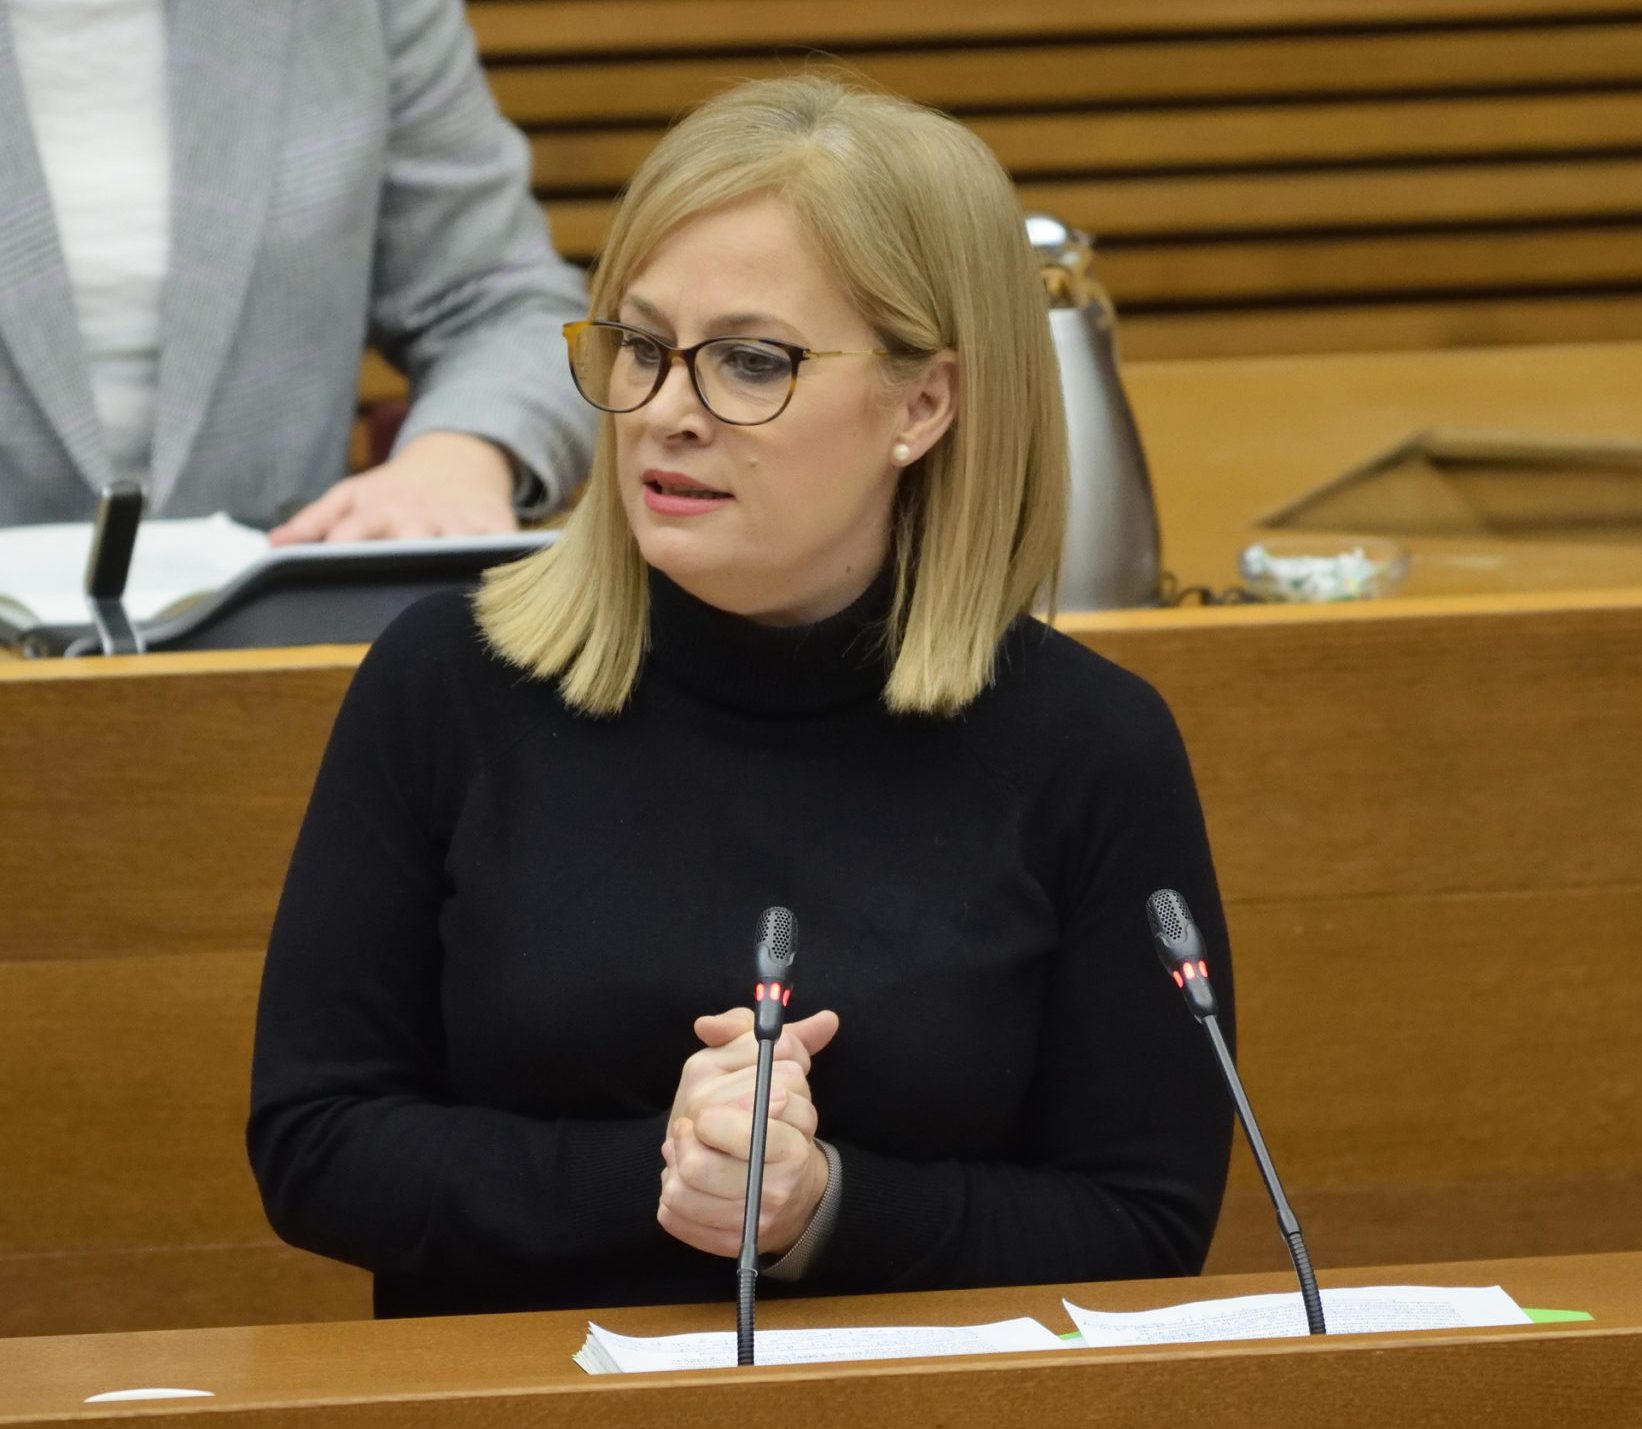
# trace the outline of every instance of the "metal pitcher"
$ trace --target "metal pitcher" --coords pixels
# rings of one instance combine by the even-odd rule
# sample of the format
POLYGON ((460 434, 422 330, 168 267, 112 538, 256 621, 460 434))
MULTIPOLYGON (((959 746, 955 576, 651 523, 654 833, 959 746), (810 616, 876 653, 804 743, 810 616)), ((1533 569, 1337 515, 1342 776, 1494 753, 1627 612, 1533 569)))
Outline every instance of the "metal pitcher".
POLYGON ((1089 237, 1042 213, 1026 216, 1027 236, 1040 257, 1040 270, 1050 299, 1050 333, 1059 359, 1069 438, 1070 497, 1058 597, 1061 610, 1144 606, 1158 603, 1160 557, 1157 519, 1145 456, 1117 371, 1114 312, 1108 296, 1093 273, 1093 252, 1089 237))

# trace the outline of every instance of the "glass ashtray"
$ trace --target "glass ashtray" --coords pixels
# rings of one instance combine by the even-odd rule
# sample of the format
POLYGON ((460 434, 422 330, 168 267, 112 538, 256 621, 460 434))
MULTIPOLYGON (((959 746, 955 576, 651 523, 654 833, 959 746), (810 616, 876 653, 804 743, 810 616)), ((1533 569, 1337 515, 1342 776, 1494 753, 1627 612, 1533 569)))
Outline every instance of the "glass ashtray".
POLYGON ((1388 596, 1400 586, 1408 571, 1408 554, 1398 543, 1382 537, 1284 533, 1267 536, 1240 551, 1237 568, 1248 591, 1264 600, 1287 602, 1339 602, 1388 596))

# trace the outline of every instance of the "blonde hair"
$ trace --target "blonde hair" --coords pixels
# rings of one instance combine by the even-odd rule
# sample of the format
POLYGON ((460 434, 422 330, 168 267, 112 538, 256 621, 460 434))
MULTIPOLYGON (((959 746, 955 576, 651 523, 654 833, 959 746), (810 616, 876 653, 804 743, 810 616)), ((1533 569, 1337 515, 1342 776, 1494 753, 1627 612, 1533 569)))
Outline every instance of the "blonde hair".
MULTIPOLYGON (((985 145, 954 120, 911 102, 813 75, 744 83, 710 100, 673 128, 642 163, 622 197, 592 281, 591 312, 611 318, 634 276, 672 229, 699 214, 752 194, 769 193, 785 204, 892 357, 880 359, 891 382, 916 375, 942 349, 957 352, 958 414, 944 437, 900 477, 892 536, 895 588, 884 640, 889 671, 883 699, 892 711, 946 714, 962 709, 991 681, 998 642, 1012 618, 1053 595, 1065 519, 1067 468, 1064 416, 1043 291, 1010 179, 985 145)), ((646 570, 616 487, 614 431, 605 416, 587 488, 556 546, 489 574, 477 598, 481 626, 495 651, 537 676, 558 678, 566 703, 589 714, 615 714, 625 705, 639 673, 648 632, 646 570)))

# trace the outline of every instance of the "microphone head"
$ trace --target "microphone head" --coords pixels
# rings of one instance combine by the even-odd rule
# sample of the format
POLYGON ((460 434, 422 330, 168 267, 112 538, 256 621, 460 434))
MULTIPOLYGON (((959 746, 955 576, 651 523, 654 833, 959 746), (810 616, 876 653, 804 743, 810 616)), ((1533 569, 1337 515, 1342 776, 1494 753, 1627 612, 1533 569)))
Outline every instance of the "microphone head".
POLYGON ((1146 907, 1148 921, 1158 955, 1166 968, 1171 970, 1182 962, 1202 957, 1202 940, 1185 900, 1176 890, 1166 888, 1156 891, 1149 897, 1146 907))
POLYGON ((755 1006, 755 1035, 760 1041, 773 1040, 779 1036, 785 1009, 791 997, 793 964, 795 960, 796 927, 794 917, 788 909, 779 906, 767 909, 761 914, 755 956, 757 979, 754 990, 755 1006))
POLYGON ((760 916, 756 952, 757 974, 760 981, 777 980, 790 987, 796 950, 796 926, 793 914, 785 907, 776 906, 766 909, 760 916))
POLYGON ((1174 889, 1162 889, 1152 893, 1147 902, 1147 915, 1155 950, 1164 968, 1185 995, 1194 1015, 1201 1019, 1216 1012, 1216 1003, 1210 984, 1203 939, 1183 897, 1174 889))

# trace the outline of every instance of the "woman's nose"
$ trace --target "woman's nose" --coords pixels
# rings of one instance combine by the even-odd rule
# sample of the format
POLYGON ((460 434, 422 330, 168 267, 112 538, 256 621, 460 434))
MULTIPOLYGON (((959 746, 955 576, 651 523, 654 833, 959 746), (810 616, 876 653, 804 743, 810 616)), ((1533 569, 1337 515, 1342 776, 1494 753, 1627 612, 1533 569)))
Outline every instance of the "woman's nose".
POLYGON ((709 424, 713 419, 702 403, 696 390, 686 363, 681 355, 676 353, 671 356, 660 386, 645 408, 652 414, 652 420, 666 427, 695 422, 709 424))

